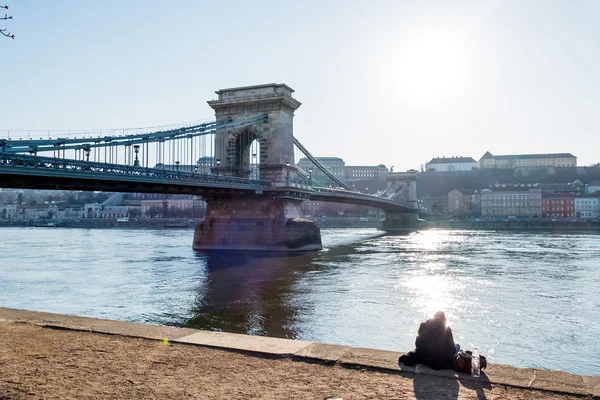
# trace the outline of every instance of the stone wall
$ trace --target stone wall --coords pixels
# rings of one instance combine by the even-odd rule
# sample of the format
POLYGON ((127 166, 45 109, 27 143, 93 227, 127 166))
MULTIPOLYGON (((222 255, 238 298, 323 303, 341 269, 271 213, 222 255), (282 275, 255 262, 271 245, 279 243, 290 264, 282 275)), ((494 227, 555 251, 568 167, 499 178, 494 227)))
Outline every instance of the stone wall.
POLYGON ((309 220, 300 218, 300 201, 280 198, 231 198, 227 199, 209 199, 205 221, 198 225, 195 232, 193 248, 197 250, 254 250, 277 251, 300 251, 317 250, 322 248, 320 234, 320 230, 314 222, 309 220))

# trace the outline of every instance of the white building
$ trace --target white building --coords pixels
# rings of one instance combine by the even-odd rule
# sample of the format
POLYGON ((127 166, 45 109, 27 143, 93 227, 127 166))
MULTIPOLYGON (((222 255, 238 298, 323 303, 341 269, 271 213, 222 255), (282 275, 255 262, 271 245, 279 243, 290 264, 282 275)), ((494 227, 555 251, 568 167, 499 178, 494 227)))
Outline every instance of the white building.
POLYGON ((364 180, 383 179, 387 177, 389 171, 385 165, 381 164, 376 166, 345 166, 345 180, 348 182, 352 182, 364 180))
POLYGON ((434 158, 426 164, 426 171, 468 171, 478 168, 478 163, 471 157, 461 157, 441 157, 434 158))
POLYGON ((575 210, 575 217, 585 219, 594 218, 598 218, 599 214, 599 197, 591 197, 585 196, 583 197, 576 197, 574 206, 575 210))
POLYGON ((508 217, 512 216, 525 217, 542 217, 542 195, 541 188, 536 184, 520 185, 498 184, 489 189, 481 189, 481 217, 508 217))

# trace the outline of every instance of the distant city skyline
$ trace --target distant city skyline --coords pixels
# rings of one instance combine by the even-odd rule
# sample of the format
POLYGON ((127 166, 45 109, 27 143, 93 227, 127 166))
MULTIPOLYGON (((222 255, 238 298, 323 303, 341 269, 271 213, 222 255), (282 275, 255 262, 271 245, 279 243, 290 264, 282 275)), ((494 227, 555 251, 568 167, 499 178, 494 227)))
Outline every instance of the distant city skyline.
POLYGON ((216 98, 215 89, 273 82, 284 83, 296 90, 294 96, 303 103, 295 115, 295 135, 316 156, 342 157, 348 165, 395 165, 396 171, 419 167, 435 157, 464 156, 478 160, 488 151, 495 154, 573 153, 581 167, 600 162, 600 121, 597 116, 600 93, 600 2, 589 0, 567 2, 555 0, 508 1, 374 1, 369 3, 340 1, 287 3, 261 1, 216 3, 181 1, 174 3, 134 0, 90 3, 62 0, 47 3, 31 0, 7 0, 13 20, 7 23, 17 39, 0 38, 3 66, 3 104, 0 108, 0 130, 131 128, 210 119, 214 116, 206 101, 216 98))

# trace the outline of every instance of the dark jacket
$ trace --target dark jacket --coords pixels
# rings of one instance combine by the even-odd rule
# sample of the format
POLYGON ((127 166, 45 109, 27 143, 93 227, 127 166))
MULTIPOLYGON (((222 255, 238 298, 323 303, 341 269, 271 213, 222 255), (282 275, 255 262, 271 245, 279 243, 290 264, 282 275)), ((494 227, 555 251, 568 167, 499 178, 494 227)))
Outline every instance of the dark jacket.
POLYGON ((451 329, 446 326, 446 319, 443 312, 438 312, 430 319, 420 325, 415 343, 416 349, 400 357, 399 361, 405 365, 410 366, 420 363, 435 369, 450 369, 454 368, 455 356, 456 349, 451 329))

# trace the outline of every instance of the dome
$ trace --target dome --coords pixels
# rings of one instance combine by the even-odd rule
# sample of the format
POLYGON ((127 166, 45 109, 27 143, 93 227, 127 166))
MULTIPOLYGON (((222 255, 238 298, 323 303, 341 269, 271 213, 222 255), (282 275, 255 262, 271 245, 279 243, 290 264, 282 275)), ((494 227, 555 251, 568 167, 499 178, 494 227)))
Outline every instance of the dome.
POLYGON ((573 182, 573 186, 584 186, 584 184, 581 180, 577 179, 577 180, 573 182))

